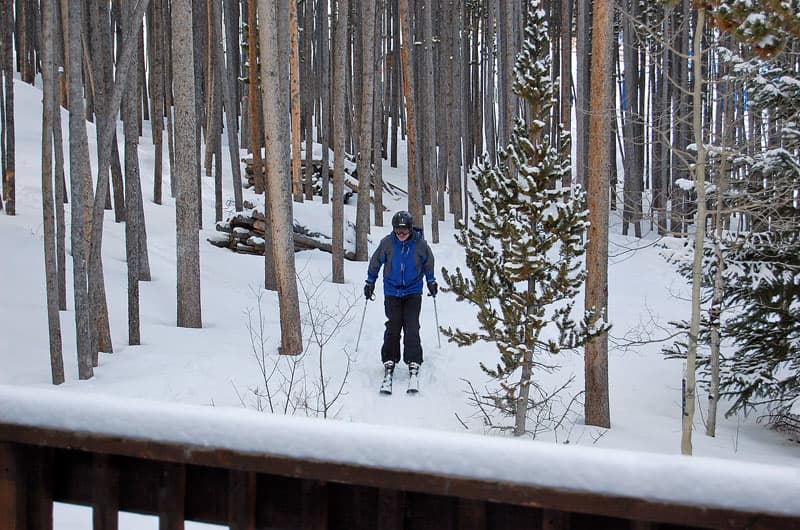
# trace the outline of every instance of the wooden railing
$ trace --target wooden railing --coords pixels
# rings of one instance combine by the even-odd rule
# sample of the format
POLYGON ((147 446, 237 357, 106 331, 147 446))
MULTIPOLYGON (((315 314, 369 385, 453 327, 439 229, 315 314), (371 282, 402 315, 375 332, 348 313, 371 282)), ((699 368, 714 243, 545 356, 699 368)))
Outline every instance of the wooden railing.
MULTIPOLYGON (((485 445, 481 436, 435 434, 432 445, 452 440, 452 455, 446 459, 436 450, 418 457, 433 460, 398 467, 391 455, 404 449, 390 444, 393 438, 403 445, 421 432, 388 428, 388 435, 377 436, 380 427, 268 416, 221 409, 114 401, 111 406, 95 404, 103 397, 77 399, 69 392, 9 390, 0 386, 0 530, 51 529, 53 501, 93 506, 94 530, 116 529, 119 510, 159 516, 161 530, 181 529, 187 520, 227 525, 234 529, 544 529, 618 529, 699 528, 800 529, 800 495, 795 506, 740 507, 711 502, 703 504, 686 501, 683 493, 655 500, 644 494, 601 491, 588 478, 586 488, 574 487, 566 476, 562 487, 512 479, 486 477, 480 462, 474 462, 475 473, 447 472, 447 468, 464 468, 434 459, 458 461, 459 453, 471 458, 485 447, 503 447, 501 439, 485 445), (330 457, 307 454, 330 440, 330 457), (272 446, 288 440, 311 448, 307 451, 272 446), (337 444, 359 442, 365 445, 341 451, 337 444), (388 465, 373 457, 386 452, 388 465), (262 444, 249 443, 264 436, 262 444), (237 427, 249 432, 230 432, 237 427)), ((763 487, 800 490, 791 471, 776 477, 775 466, 763 466, 764 473, 773 475, 763 487)), ((532 449, 528 460, 523 444, 509 444, 509 454, 523 464, 541 457, 533 449, 544 444, 527 442, 532 449)), ((662 477, 641 477, 640 489, 662 477)), ((485 454, 486 462, 509 455, 485 454)), ((685 466, 688 459, 675 456, 676 465, 685 466)), ((652 468, 642 465, 641 474, 652 473, 652 468)), ((588 465, 579 458, 575 466, 588 465)), ((566 458, 576 456, 565 449, 566 458)))

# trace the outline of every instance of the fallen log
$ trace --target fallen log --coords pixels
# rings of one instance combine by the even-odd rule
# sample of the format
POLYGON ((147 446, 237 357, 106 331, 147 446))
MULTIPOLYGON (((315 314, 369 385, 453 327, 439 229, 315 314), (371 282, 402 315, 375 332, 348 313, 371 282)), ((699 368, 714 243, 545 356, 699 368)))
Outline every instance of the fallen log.
MULTIPOLYGON (((208 243, 220 248, 227 248, 237 253, 263 255, 266 237, 266 220, 263 214, 257 210, 252 209, 249 214, 241 213, 235 215, 226 221, 217 223, 215 227, 218 233, 207 238, 208 243)), ((330 236, 310 231, 305 227, 296 223, 293 227, 293 236, 295 252, 314 249, 318 249, 332 254, 332 240, 330 236)), ((355 260, 355 252, 345 250, 344 258, 350 260, 355 260)))

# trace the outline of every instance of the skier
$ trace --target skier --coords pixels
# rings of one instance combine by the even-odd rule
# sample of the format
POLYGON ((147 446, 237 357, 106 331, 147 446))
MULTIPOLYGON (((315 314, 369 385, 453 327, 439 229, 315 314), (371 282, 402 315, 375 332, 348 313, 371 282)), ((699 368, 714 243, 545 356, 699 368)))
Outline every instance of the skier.
POLYGON ((383 278, 385 314, 387 318, 381 355, 385 371, 380 393, 391 394, 394 369, 401 359, 400 342, 401 330, 403 335, 403 359, 409 369, 409 386, 407 392, 414 393, 418 391, 418 373, 423 360, 423 354, 419 332, 419 316, 421 308, 424 276, 429 294, 434 297, 439 293, 434 273, 434 255, 423 237, 421 229, 413 227, 413 218, 408 211, 398 211, 392 218, 393 231, 383 238, 370 260, 363 294, 368 299, 372 299, 380 267, 384 267, 383 278))

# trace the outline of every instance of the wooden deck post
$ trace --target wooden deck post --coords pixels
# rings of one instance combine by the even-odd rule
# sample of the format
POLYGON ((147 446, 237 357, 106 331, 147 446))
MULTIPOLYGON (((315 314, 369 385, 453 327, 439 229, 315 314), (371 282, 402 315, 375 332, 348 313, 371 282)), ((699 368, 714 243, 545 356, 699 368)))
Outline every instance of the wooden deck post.
POLYGON ((28 477, 27 496, 27 521, 29 530, 53 530, 53 473, 54 458, 52 449, 47 447, 29 447, 25 451, 26 473, 28 477))
POLYGON ((230 524, 230 530, 255 530, 256 483, 256 474, 252 472, 248 472, 233 470, 229 471, 228 498, 228 521, 230 524))
POLYGON ((19 468, 20 463, 16 446, 6 443, 0 443, 0 528, 4 530, 23 530, 25 526, 24 519, 24 511, 25 501, 24 494, 25 490, 22 480, 22 475, 19 468))
POLYGON ((159 530, 183 530, 185 525, 186 465, 179 464, 163 463, 158 495, 159 521, 159 530))
POLYGON ((110 456, 106 454, 93 453, 92 472, 93 476, 92 491, 94 505, 93 515, 94 530, 117 530, 118 526, 119 498, 119 472, 110 456))

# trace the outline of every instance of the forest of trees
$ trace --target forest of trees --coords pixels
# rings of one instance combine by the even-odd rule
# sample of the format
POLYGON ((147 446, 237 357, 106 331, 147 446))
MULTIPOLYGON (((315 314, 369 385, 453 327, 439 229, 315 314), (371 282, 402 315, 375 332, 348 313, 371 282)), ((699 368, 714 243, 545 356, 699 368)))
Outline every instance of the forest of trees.
MULTIPOLYGON (((202 218, 199 180, 202 174, 216 179, 215 218, 223 220, 222 178, 230 178, 237 212, 243 209, 240 149, 251 153, 256 192, 264 193, 268 236, 265 248, 264 287, 280 292, 281 353, 296 354, 302 349, 292 235, 292 203, 319 195, 333 210, 332 280, 343 283, 343 201, 346 157, 357 166, 356 260, 366 260, 369 225, 383 226, 381 165, 397 166, 400 141, 406 141, 408 156, 408 207, 415 220, 423 220, 431 243, 439 242, 439 223, 448 216, 469 225, 473 168, 501 163, 518 119, 541 122, 540 140, 559 153, 571 144, 561 131, 572 131, 573 162, 553 185, 585 187, 590 225, 587 252, 586 308, 595 320, 586 325, 602 331, 607 314, 608 210, 621 210, 621 233, 642 237, 644 222, 661 235, 687 238, 695 246, 693 314, 684 324, 686 340, 673 351, 690 362, 687 403, 695 403, 694 363, 709 367, 708 386, 714 405, 721 391, 745 396, 736 408, 771 402, 780 418, 800 395, 799 271, 797 247, 800 176, 800 0, 725 1, 555 0, 333 0, 329 1, 247 0, 3 0, 0 4, 0 120, 3 182, 0 207, 7 216, 26 206, 15 200, 14 78, 43 87, 42 190, 53 383, 64 381, 58 312, 66 308, 65 239, 71 240, 75 315, 80 378, 91 378, 98 352, 111 349, 101 254, 103 211, 113 209, 115 222, 125 222, 129 279, 129 343, 139 343, 138 282, 150 279, 137 147, 146 141, 154 151, 153 201, 160 204, 164 191, 176 199, 178 304, 177 326, 202 327, 198 249, 202 218), (545 22, 553 100, 545 115, 513 92, 517 55, 524 47, 526 26, 538 11, 545 22), (758 338, 777 317, 788 323, 780 350, 761 353, 758 338), (312 143, 323 146, 319 183, 300 171, 313 166, 312 143), (86 120, 97 125, 97 160, 89 160, 86 120), (760 262, 769 263, 769 281, 754 287, 746 281, 762 272, 760 262), (62 139, 59 106, 69 110, 69 137, 62 139), (763 326, 743 326, 741 314, 760 313, 763 326), (769 365, 735 362, 767 353, 769 365), (169 190, 161 189, 165 163, 171 176, 169 190), (65 202, 70 202, 69 236, 65 231, 65 202), (152 138, 141 137, 144 121, 149 121, 152 138), (124 122, 122 143, 116 139, 118 121, 124 122), (233 167, 223 166, 225 142, 233 167)), ((607 339, 601 331, 586 342, 586 423, 610 427, 607 398, 607 339)))

